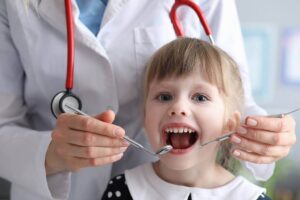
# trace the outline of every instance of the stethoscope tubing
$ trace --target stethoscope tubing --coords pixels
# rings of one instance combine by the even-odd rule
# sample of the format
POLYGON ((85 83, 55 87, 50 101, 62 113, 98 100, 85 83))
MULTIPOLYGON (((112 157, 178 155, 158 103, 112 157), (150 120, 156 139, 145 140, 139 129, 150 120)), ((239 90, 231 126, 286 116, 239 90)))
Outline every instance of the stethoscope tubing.
POLYGON ((74 59, 75 55, 74 34, 74 29, 73 12, 71 0, 65 0, 65 7, 66 17, 67 37, 67 68, 66 81, 65 86, 67 91, 71 91, 73 87, 74 71, 74 59))
POLYGON ((175 0, 175 2, 172 7, 169 15, 173 25, 176 35, 179 37, 184 35, 183 29, 179 19, 178 18, 176 14, 177 8, 179 8, 181 6, 187 6, 194 10, 194 11, 197 15, 202 26, 212 45, 216 44, 215 43, 213 38, 211 29, 207 22, 207 21, 202 11, 198 5, 191 0, 175 0))
MULTIPOLYGON (((71 0, 65 0, 66 23, 67 31, 67 68, 66 81, 65 86, 67 91, 71 91, 73 87, 74 75, 74 59, 75 55, 74 32, 74 28, 73 13, 72 4, 71 0)), ((190 0, 175 0, 175 2, 171 9, 170 14, 170 18, 173 24, 174 29, 177 36, 184 36, 184 33, 180 22, 176 14, 177 8, 184 5, 188 6, 193 9, 196 13, 206 34, 209 38, 211 43, 214 45, 214 41, 212 36, 212 32, 208 24, 202 11, 198 5, 192 1, 190 0)))
MULTIPOLYGON (((56 118, 60 114, 66 112, 64 106, 68 103, 73 103, 77 108, 82 109, 82 104, 80 98, 74 94, 72 92, 74 81, 74 65, 75 51, 74 28, 74 22, 73 15, 72 0, 64 0, 65 6, 67 40, 67 69, 65 87, 66 91, 62 91, 56 94, 53 98, 51 102, 51 110, 56 118)), ((209 27, 204 15, 199 6, 191 0, 175 0, 170 12, 170 18, 173 24, 174 29, 178 37, 179 36, 185 36, 179 20, 177 17, 176 12, 177 8, 184 5, 188 6, 193 9, 196 13, 206 34, 210 39, 212 44, 214 44, 210 27, 209 27)))
POLYGON ((65 108, 65 104, 67 103, 72 104, 78 108, 78 109, 82 109, 82 104, 80 98, 74 94, 72 93, 74 76, 74 59, 75 55, 74 38, 74 23, 73 16, 72 1, 70 0, 66 0, 64 1, 65 5, 65 15, 67 34, 67 69, 65 87, 65 89, 67 90, 58 92, 52 99, 51 102, 51 110, 53 114, 56 118, 62 113, 66 112, 65 108))

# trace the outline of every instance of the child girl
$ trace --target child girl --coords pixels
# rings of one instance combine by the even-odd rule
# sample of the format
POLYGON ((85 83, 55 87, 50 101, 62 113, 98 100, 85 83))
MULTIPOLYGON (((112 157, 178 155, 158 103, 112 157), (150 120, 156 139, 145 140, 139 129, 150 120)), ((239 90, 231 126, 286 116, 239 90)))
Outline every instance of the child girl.
POLYGON ((229 132, 234 131, 239 125, 244 99, 242 84, 238 68, 235 63, 224 51, 201 40, 189 38, 180 38, 165 45, 154 54, 147 65, 145 76, 144 97, 144 126, 152 148, 156 150, 167 144, 173 145, 173 150, 169 153, 161 156, 159 160, 153 163, 148 163, 127 171, 123 174, 115 177, 109 183, 102 199, 167 200, 213 199, 232 200, 242 199, 244 200, 269 199, 265 194, 265 189, 251 183, 241 176, 234 177, 229 166, 230 161, 229 152, 230 146, 225 140, 221 143, 214 143, 201 147, 202 144, 229 132))

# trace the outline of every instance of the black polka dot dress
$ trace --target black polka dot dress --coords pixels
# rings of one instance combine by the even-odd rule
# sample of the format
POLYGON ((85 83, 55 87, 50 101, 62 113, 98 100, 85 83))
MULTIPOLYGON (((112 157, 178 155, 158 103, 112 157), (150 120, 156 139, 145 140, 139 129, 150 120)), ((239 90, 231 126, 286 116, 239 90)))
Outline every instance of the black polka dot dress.
MULTIPOLYGON (((131 196, 130 192, 126 183, 125 175, 124 174, 120 174, 122 175, 119 175, 110 180, 106 189, 102 197, 102 200, 133 200, 132 196, 131 196)), ((272 200, 267 195, 263 194, 261 194, 257 200, 272 200)), ((191 196, 190 194, 187 200, 192 200, 191 196)))
POLYGON ((133 200, 132 196, 131 196, 128 188, 126 182, 124 174, 120 174, 122 175, 119 175, 110 180, 106 189, 102 197, 102 200, 133 200))

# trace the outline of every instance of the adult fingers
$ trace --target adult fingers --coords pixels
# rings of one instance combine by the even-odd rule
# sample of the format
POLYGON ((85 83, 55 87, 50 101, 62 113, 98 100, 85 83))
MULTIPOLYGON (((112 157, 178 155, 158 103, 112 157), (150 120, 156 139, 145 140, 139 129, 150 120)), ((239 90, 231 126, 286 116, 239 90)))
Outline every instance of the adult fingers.
POLYGON ((96 116, 95 117, 95 118, 104 122, 111 123, 114 121, 115 117, 115 113, 111 110, 108 110, 96 116))
POLYGON ((122 153, 126 151, 127 147, 117 147, 113 148, 109 147, 84 147, 73 145, 67 145, 63 147, 65 148, 59 148, 57 149, 57 153, 61 155, 63 157, 67 157, 86 158, 101 158, 111 156, 122 153))
POLYGON ((130 145, 126 141, 120 138, 114 138, 101 135, 88 132, 73 130, 68 130, 61 134, 61 132, 54 133, 52 138, 54 139, 52 140, 59 142, 63 142, 75 145, 81 146, 110 147, 124 147, 130 145))
POLYGON ((230 140, 235 144, 237 148, 242 149, 242 150, 247 152, 251 152, 255 154, 260 155, 263 157, 265 156, 270 157, 283 157, 287 155, 288 155, 290 148, 289 146, 275 146, 262 143, 257 143, 259 142, 254 141, 244 138, 239 137, 235 135, 233 136, 232 136, 230 140))
POLYGON ((295 120, 290 116, 286 116, 282 118, 277 118, 265 116, 250 116, 246 118, 245 123, 246 126, 258 129, 275 132, 287 132, 295 129, 295 120))
POLYGON ((92 117, 85 116, 72 114, 62 114, 58 117, 57 122, 57 127, 66 127, 66 126, 71 129, 80 130, 85 132, 89 132, 93 133, 110 137, 123 137, 125 134, 125 130, 120 127, 113 124, 101 121, 92 117))
POLYGON ((101 166, 107 164, 109 164, 115 162, 119 160, 123 157, 123 153, 119 153, 121 154, 117 154, 100 158, 92 158, 88 159, 84 158, 70 157, 67 159, 66 160, 67 170, 74 171, 76 171, 82 168, 89 167, 97 166, 101 166))
POLYGON ((239 133, 235 136, 237 137, 241 138, 239 139, 245 138, 261 143, 272 145, 279 145, 283 146, 288 145, 293 145, 296 141, 296 136, 294 133, 286 132, 272 132, 259 129, 249 128, 239 127, 237 131, 239 133))
POLYGON ((280 158, 275 157, 263 156, 262 155, 249 152, 241 150, 239 150, 235 149, 234 151, 233 149, 232 155, 238 159, 254 163, 261 164, 267 164, 272 163, 278 160, 280 158))

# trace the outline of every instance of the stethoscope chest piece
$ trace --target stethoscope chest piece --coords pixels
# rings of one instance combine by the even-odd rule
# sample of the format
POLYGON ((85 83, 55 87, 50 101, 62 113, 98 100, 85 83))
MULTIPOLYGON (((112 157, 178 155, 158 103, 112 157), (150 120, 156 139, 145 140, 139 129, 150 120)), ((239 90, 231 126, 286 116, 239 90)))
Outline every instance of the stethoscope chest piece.
POLYGON ((81 110, 82 106, 81 100, 75 95, 72 92, 68 91, 61 91, 54 96, 51 102, 51 110, 53 114, 56 118, 62 113, 76 113, 71 109, 69 108, 65 105, 69 105, 80 110, 81 110))

